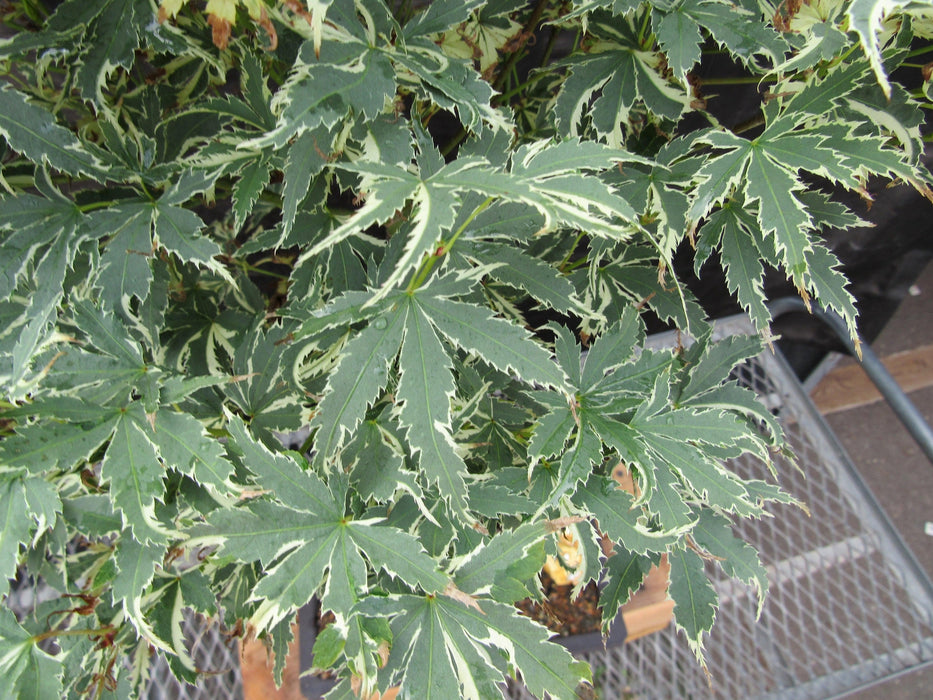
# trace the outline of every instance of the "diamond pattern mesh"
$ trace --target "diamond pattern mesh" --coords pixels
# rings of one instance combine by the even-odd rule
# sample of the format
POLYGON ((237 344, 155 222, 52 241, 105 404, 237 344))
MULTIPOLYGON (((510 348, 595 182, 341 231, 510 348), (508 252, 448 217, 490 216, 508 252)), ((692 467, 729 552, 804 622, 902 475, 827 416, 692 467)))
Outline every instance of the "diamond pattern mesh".
POLYGON ((243 696, 237 640, 223 634, 217 623, 195 615, 186 615, 183 628, 189 651, 197 669, 201 674, 196 685, 188 685, 177 680, 172 673, 165 658, 160 655, 155 657, 150 667, 150 675, 146 690, 141 696, 150 700, 240 700, 243 696))
MULTIPOLYGON (((851 462, 839 449, 825 425, 810 408, 793 373, 769 351, 738 369, 736 379, 756 392, 781 421, 800 470, 781 459, 777 465, 781 485, 805 503, 811 514, 790 506, 773 506, 774 518, 738 524, 735 532, 758 548, 769 571, 770 589, 763 614, 757 622, 754 591, 737 581, 714 578, 722 602, 715 627, 706 644, 710 680, 706 677, 683 638, 672 627, 621 646, 585 655, 594 667, 594 680, 600 698, 678 699, 779 698, 783 700, 823 700, 933 660, 933 600, 922 582, 903 561, 903 545, 887 531, 870 498, 860 487, 851 462)), ((731 468, 744 477, 767 478, 767 468, 751 459, 735 462, 731 468)), ((512 687, 509 695, 515 700, 532 698, 522 687, 512 687)), ((735 321, 735 332, 750 332, 735 321)))

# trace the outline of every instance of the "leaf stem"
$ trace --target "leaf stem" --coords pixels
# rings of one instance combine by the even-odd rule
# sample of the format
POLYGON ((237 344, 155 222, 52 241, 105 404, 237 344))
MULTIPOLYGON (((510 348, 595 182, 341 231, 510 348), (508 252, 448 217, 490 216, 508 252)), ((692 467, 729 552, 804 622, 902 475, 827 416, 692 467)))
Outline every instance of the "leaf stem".
POLYGON ((756 84, 765 82, 772 83, 778 80, 777 76, 765 76, 761 77, 753 76, 742 76, 744 77, 702 78, 699 79, 700 86, 717 85, 733 85, 756 84))
POLYGON ((845 61, 855 51, 860 48, 860 44, 855 43, 843 54, 835 59, 829 62, 829 67, 834 66, 839 64, 845 61))
POLYGON ((536 83, 549 74, 542 72, 534 75, 527 80, 508 91, 495 96, 492 101, 494 105, 505 101, 521 92, 528 87, 536 83))
POLYGON ((83 213, 112 206, 119 203, 115 200, 92 202, 82 205, 77 205, 78 210, 83 213))
POLYGON ((263 275, 277 279, 284 280, 289 280, 290 276, 286 275, 261 268, 251 264, 244 260, 238 259, 234 259, 234 261, 243 271, 263 275))
POLYGON ((493 89, 498 90, 510 74, 517 61, 522 50, 530 39, 542 16, 545 8, 548 4, 548 0, 539 0, 520 33, 517 44, 500 70, 492 84, 493 89))
POLYGON ((759 114, 759 115, 739 124, 731 130, 735 134, 739 134, 765 124, 765 119, 763 114, 759 114))
POLYGON ((929 45, 927 46, 918 48, 911 51, 907 53, 906 58, 911 58, 933 52, 933 45, 929 45))
POLYGON ((574 252, 586 234, 584 232, 580 232, 577 236, 569 250, 567 254, 560 263, 557 267, 558 269, 563 271, 564 267, 569 261, 574 252))
POLYGON ((147 198, 153 203, 155 203, 155 199, 146 186, 141 177, 138 182, 138 183, 147 198))
POLYGON ((544 67, 550 62, 550 58, 558 36, 559 32, 556 27, 552 26, 550 36, 541 61, 538 67, 544 67))
POLYGON ((81 629, 59 630, 51 630, 32 636, 32 643, 38 643, 47 639, 66 636, 76 636, 83 635, 90 636, 107 634, 116 631, 116 628, 112 626, 107 626, 95 629, 81 629))
POLYGON ((651 13, 650 9, 646 10, 638 35, 637 39, 639 46, 644 47, 646 36, 647 31, 651 13))
POLYGON ((429 275, 437 261, 447 253, 453 246, 456 241, 472 221, 494 201, 494 197, 490 196, 474 209, 474 210, 446 243, 442 243, 433 254, 429 255, 425 260, 416 275, 414 276, 405 291, 411 293, 420 287, 425 281, 429 275))

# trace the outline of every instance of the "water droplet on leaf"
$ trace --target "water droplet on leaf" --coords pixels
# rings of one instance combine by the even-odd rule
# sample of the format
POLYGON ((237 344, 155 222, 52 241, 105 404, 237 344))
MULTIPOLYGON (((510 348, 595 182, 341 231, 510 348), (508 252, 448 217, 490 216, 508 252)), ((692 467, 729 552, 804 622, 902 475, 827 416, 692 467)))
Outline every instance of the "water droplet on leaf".
POLYGON ((387 326, 387 320, 383 317, 379 317, 373 321, 374 327, 379 330, 384 330, 387 326))

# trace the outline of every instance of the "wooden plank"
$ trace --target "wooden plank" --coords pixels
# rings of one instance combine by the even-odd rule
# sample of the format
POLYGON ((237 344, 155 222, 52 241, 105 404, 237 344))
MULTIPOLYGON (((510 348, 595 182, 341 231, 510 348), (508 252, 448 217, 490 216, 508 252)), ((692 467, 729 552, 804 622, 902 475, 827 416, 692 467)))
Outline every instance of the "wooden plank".
POLYGON ((630 641, 661 630, 668 626, 673 617, 674 603, 668 596, 668 592, 670 565, 665 554, 659 566, 652 567, 645 579, 642 586, 622 608, 623 617, 627 632, 626 643, 630 641))
POLYGON ((281 688, 275 688, 273 674, 272 655, 261 641, 253 639, 242 642, 240 648, 242 681, 245 700, 304 700, 300 691, 299 678, 299 649, 297 624, 292 625, 294 637, 289 649, 281 688))
MULTIPOLYGON (((662 556, 660 566, 653 566, 646 576, 641 588, 633 594, 629 601, 622 606, 622 612, 627 632, 626 642, 630 641, 661 630, 668 626, 673 617, 674 602, 668 596, 670 565, 666 554, 662 556)), ((612 476, 619 484, 621 488, 634 495, 638 495, 638 485, 624 465, 620 463, 613 469, 612 476)))
MULTIPOLYGON (((275 688, 272 669, 272 658, 264 644, 260 641, 254 639, 241 643, 241 673, 243 681, 244 700, 307 700, 300 690, 300 679, 299 638, 297 624, 293 624, 294 639, 289 646, 283 678, 282 688, 275 688)), ((379 698, 376 693, 368 700, 395 700, 398 690, 391 689, 379 698)))
MULTIPOLYGON (((883 398, 859 365, 851 364, 831 370, 811 392, 811 397, 819 411, 824 415, 877 402, 883 398)), ((885 366, 906 393, 928 387, 933 385, 933 345, 924 345, 912 350, 893 354, 881 359, 885 366)))

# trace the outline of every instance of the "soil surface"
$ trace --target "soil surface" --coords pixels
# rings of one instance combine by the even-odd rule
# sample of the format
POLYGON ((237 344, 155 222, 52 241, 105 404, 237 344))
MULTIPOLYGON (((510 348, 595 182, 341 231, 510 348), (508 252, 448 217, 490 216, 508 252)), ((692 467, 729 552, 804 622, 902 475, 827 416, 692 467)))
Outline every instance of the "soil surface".
POLYGON ((599 600, 599 589, 594 581, 585 586, 575 600, 571 600, 573 585, 556 585, 546 572, 542 572, 541 576, 544 598, 540 603, 528 598, 516 604, 525 615, 546 626, 553 632, 561 636, 567 636, 599 631, 601 622, 601 612, 598 606, 599 600))

